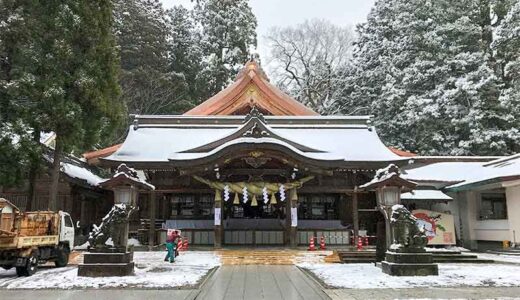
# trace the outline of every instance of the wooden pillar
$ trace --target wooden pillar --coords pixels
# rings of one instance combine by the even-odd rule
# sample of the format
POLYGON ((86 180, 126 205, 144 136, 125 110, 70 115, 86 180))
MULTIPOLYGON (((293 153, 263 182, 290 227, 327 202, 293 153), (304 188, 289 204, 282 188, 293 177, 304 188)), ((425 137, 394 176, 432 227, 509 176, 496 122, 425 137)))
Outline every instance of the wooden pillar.
POLYGON ((298 222, 297 217, 297 213, 298 199, 296 189, 292 189, 289 195, 290 195, 289 199, 285 200, 289 203, 288 204, 287 218, 289 221, 289 243, 290 247, 295 248, 296 248, 298 244, 297 235, 297 224, 298 222))
POLYGON ((359 218, 358 201, 358 197, 357 188, 355 188, 353 193, 352 196, 352 211, 353 229, 353 233, 354 237, 353 241, 353 245, 356 245, 359 235, 359 218))
POLYGON ((221 248, 222 246, 223 235, 222 218, 222 200, 216 197, 215 196, 214 211, 214 247, 217 248, 221 248))
POLYGON ((155 245, 155 228, 156 208, 156 193, 153 191, 149 193, 149 219, 150 223, 149 234, 148 242, 149 246, 149 250, 152 250, 155 245))
POLYGON ((88 222, 87 219, 87 215, 88 211, 87 210, 89 209, 87 201, 84 197, 81 197, 80 200, 80 226, 84 226, 91 225, 88 223, 90 223, 94 220, 90 219, 88 222))

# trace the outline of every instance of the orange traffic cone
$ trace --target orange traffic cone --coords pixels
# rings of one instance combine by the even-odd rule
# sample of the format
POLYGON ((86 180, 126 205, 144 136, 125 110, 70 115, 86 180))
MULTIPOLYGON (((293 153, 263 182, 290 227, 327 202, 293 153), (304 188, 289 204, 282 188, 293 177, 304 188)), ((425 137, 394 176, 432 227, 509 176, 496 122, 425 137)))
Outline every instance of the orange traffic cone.
POLYGON ((177 243, 177 251, 182 251, 184 250, 183 247, 182 239, 180 237, 177 243))
POLYGON ((365 236, 364 238, 364 242, 365 246, 368 246, 369 244, 369 240, 368 236, 365 236))
POLYGON ((358 240, 357 246, 357 250, 359 251, 363 250, 363 242, 361 237, 359 237, 358 240))
POLYGON ((315 248, 314 237, 311 237, 310 240, 308 251, 313 251, 317 250, 315 248))
POLYGON ((183 243, 183 247, 184 251, 187 251, 189 246, 189 243, 187 238, 184 238, 183 243))
POLYGON ((322 235, 320 239, 320 250, 324 250, 326 249, 324 236, 322 235))

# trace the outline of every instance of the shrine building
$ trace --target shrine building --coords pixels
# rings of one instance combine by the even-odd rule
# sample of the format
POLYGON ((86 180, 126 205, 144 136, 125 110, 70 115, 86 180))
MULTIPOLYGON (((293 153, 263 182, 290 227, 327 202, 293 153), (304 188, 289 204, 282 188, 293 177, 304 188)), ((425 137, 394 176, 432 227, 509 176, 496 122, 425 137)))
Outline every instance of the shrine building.
POLYGON ((308 245, 311 236, 325 236, 328 245, 351 245, 351 237, 360 235, 360 228, 364 235, 375 236, 377 223, 384 219, 377 209, 375 193, 362 191, 356 187, 370 181, 377 170, 393 163, 399 166, 408 164, 410 158, 385 146, 379 137, 368 116, 321 116, 273 86, 256 61, 249 61, 231 85, 203 103, 182 115, 135 115, 126 139, 121 145, 113 147, 110 155, 99 158, 99 165, 114 168, 123 163, 140 171, 154 187, 154 191, 141 194, 139 198, 139 212, 135 214, 132 230, 142 239, 147 239, 150 244, 160 243, 155 231, 159 228, 179 228, 193 245, 222 246, 238 245, 259 246, 289 246, 308 245))

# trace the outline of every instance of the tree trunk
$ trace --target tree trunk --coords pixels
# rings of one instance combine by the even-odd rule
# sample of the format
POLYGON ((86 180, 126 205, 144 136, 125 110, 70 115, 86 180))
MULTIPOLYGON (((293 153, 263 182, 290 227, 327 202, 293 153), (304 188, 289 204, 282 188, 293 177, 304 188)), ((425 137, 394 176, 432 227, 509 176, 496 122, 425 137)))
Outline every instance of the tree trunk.
MULTIPOLYGON (((41 159, 41 155, 38 151, 38 158, 32 158, 30 165, 29 174, 29 188, 26 206, 24 211, 30 211, 34 209, 34 205, 36 196, 35 187, 39 169, 39 159, 41 159)), ((33 135, 33 141, 40 145, 41 131, 35 127, 33 135)))
POLYGON ((63 146, 60 138, 57 134, 56 139, 56 145, 54 150, 52 170, 51 171, 51 183, 49 197, 48 205, 48 209, 52 211, 56 211, 58 207, 57 199, 58 193, 59 182, 61 163, 61 155, 63 150, 63 146))

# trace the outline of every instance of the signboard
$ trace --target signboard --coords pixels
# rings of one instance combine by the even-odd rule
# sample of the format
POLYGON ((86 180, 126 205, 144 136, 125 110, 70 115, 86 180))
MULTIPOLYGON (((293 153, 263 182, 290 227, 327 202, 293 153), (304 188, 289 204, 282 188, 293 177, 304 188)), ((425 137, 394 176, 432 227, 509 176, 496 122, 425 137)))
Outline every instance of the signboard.
POLYGON ((221 208, 215 208, 214 211, 214 225, 216 226, 220 226, 221 224, 221 208))
POLYGON ((295 207, 291 207, 291 227, 297 227, 298 221, 297 208, 295 207))
POLYGON ((456 243, 455 232, 454 220, 453 215, 436 212, 428 210, 418 209, 420 210, 413 210, 412 213, 417 219, 418 225, 425 228, 428 239, 428 245, 453 245, 456 243))

